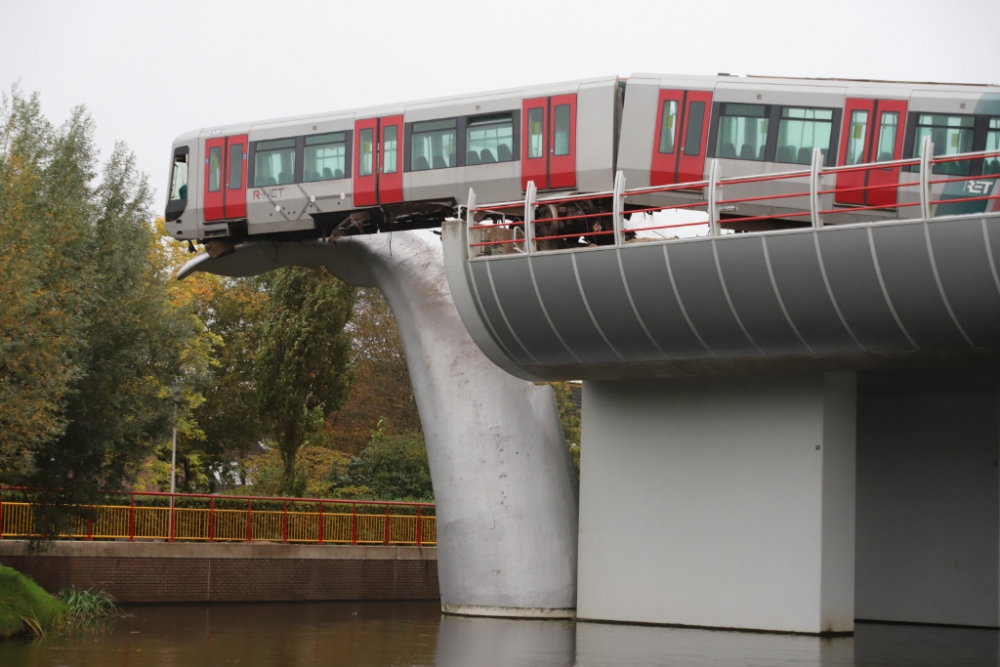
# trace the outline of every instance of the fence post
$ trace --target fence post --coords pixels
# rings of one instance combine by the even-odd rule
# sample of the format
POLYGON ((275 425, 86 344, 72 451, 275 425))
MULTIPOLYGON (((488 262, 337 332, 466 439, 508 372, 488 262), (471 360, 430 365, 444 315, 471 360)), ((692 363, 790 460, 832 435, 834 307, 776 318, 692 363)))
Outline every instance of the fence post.
POLYGON ((820 171, 823 165, 824 157, 821 149, 817 147, 813 151, 811 166, 810 170, 809 199, 812 227, 817 230, 823 226, 822 219, 820 213, 820 171))
POLYGON ((246 535, 246 541, 250 542, 252 538, 251 517, 251 501, 248 497, 247 502, 247 512, 246 535))
POLYGON ((169 541, 172 542, 175 540, 175 497, 172 492, 170 496, 169 519, 169 541))
POLYGON ((214 498, 210 498, 209 519, 209 541, 214 543, 214 498))
POLYGON ((615 245, 620 246, 624 241, 624 224, 623 211, 624 203, 625 177, 623 171, 619 170, 616 174, 614 185, 612 206, 613 210, 613 227, 615 238, 615 245))
POLYGON ((709 163, 709 178, 707 202, 710 236, 715 237, 719 235, 719 214, 717 202, 718 196, 719 167, 717 159, 711 159, 709 163))
POLYGON ((0 487, 0 539, 3 539, 3 504, 2 491, 2 487, 0 487))
POLYGON ((356 503, 352 503, 353 510, 352 515, 352 544, 357 545, 357 509, 356 503))
POLYGON ((531 255, 534 251, 534 237, 535 237, 533 224, 534 216, 534 208, 537 190, 533 180, 528 182, 525 197, 524 224, 525 252, 531 255))
POLYGON ((416 531, 416 546, 421 547, 422 545, 422 533, 421 506, 417 505, 417 520, 416 531))
POLYGON ((135 523, 135 518, 134 513, 135 509, 134 502, 134 493, 130 493, 130 501, 129 524, 129 540, 130 542, 134 541, 135 523))
POLYGON ((324 539, 323 522, 323 503, 319 501, 318 522, 318 543, 322 544, 324 539))
POLYGON ((288 510, 287 506, 288 502, 286 498, 283 505, 283 542, 287 544, 288 540, 288 510))
POLYGON ((474 241, 474 236, 472 228, 475 224, 475 216, 473 210, 476 204, 476 196, 473 188, 470 187, 467 205, 467 218, 466 222, 467 228, 467 253, 468 259, 473 259, 473 249, 472 244, 474 241))
POLYGON ((87 529, 86 540, 91 542, 92 538, 92 521, 88 516, 87 521, 87 529))
POLYGON ((925 221, 931 219, 931 197, 929 181, 931 168, 930 161, 933 154, 934 145, 929 134, 923 138, 920 161, 919 185, 920 187, 920 204, 921 216, 925 221))
POLYGON ((384 537, 384 544, 389 546, 390 540, 390 507, 387 503, 386 508, 385 518, 384 537))

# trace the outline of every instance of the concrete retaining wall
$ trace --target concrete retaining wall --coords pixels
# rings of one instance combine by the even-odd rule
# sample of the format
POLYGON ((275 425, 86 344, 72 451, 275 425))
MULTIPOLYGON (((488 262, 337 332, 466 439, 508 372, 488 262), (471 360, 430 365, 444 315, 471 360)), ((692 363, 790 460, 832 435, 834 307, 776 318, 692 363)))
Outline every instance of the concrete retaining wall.
POLYGON ((10 566, 32 577, 40 586, 53 593, 67 586, 103 589, 122 602, 231 602, 313 600, 395 600, 440 599, 436 548, 370 546, 292 545, 265 543, 198 543, 58 542, 42 555, 28 554, 26 541, 4 540, 0 542, 0 564, 10 566))

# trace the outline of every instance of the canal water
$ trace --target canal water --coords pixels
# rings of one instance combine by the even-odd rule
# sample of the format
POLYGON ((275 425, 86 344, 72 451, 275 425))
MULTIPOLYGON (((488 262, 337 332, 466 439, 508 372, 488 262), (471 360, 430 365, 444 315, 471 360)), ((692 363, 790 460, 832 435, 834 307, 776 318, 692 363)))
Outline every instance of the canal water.
POLYGON ((0 642, 0 667, 307 667, 318 666, 382 667, 397 666, 480 667, 599 667, 604 666, 753 667, 962 667, 997 666, 1000 635, 994 630, 859 624, 854 637, 829 639, 794 636, 553 621, 483 619, 442 616, 435 602, 332 603, 136 606, 104 632, 71 637, 52 635, 36 641, 0 642))

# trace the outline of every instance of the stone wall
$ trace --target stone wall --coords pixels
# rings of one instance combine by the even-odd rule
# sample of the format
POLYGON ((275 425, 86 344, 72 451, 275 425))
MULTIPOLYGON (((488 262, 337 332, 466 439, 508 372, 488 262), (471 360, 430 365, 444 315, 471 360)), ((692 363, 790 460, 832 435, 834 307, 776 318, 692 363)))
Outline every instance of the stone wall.
POLYGON ((58 542, 42 554, 28 554, 25 541, 5 540, 0 541, 0 564, 10 566, 32 577, 40 586, 53 593, 70 585, 107 591, 121 603, 290 601, 295 600, 399 600, 440 599, 436 548, 370 546, 292 545, 265 543, 58 542))

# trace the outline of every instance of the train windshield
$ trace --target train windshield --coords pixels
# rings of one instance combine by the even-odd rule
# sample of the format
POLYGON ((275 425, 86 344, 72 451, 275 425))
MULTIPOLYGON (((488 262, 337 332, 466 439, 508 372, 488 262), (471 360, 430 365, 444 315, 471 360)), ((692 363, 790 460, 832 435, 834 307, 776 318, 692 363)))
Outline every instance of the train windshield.
POLYGON ((170 198, 172 201, 181 200, 186 200, 187 196, 188 174, 188 154, 186 150, 181 154, 175 154, 173 162, 170 198))

